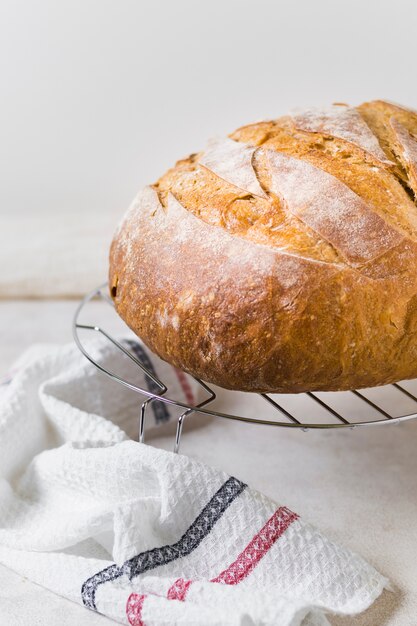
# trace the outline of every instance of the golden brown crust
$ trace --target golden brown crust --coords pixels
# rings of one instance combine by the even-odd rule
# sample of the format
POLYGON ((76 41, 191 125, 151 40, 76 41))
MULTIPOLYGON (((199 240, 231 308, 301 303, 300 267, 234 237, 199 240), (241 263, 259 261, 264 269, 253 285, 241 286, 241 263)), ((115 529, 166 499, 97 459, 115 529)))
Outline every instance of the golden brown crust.
POLYGON ((177 163, 154 187, 146 187, 138 196, 114 238, 110 255, 110 289, 118 312, 128 325, 162 358, 203 379, 231 389, 288 392, 373 386, 417 375, 417 213, 410 189, 413 182, 398 157, 398 133, 391 127, 379 144, 381 119, 394 117, 411 134, 417 127, 417 114, 379 102, 363 105, 335 121, 334 110, 250 125, 236 131, 229 139, 215 142, 204 152, 177 163))
POLYGON ((391 128, 394 132, 394 139, 392 148, 405 172, 407 177, 407 182, 414 193, 414 197, 417 198, 417 140, 416 136, 409 132, 395 117, 390 117, 390 124, 391 128))

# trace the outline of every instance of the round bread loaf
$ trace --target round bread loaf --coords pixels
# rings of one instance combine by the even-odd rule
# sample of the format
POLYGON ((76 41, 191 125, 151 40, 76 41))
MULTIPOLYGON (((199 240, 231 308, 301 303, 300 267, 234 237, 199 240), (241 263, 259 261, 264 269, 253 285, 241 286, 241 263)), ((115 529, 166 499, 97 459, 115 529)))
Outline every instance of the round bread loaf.
POLYGON ((387 102, 377 101, 352 107, 339 103, 325 109, 312 109, 242 127, 227 138, 211 141, 206 150, 180 161, 155 184, 140 191, 113 239, 110 256, 110 292, 119 314, 140 338, 163 359, 203 380, 236 390, 291 393, 309 390, 337 390, 378 385, 417 376, 417 113, 387 102))

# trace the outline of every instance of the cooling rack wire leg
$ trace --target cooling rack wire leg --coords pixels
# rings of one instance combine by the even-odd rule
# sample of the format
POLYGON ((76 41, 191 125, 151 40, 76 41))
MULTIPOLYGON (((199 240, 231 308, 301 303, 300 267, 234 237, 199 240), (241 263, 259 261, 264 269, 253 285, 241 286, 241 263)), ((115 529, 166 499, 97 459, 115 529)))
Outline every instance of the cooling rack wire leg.
MULTIPOLYGON (((174 449, 174 453, 178 453, 185 419, 187 416, 194 412, 193 409, 188 409, 182 413, 178 419, 176 433, 174 449)), ((207 405, 212 402, 216 399, 216 394, 212 388, 198 378, 193 378, 204 390, 208 395, 206 399, 196 405, 195 409, 201 408, 207 405)))
POLYGON ((154 399, 155 398, 149 398, 143 402, 141 406, 139 422, 139 442, 144 444, 145 440, 145 424, 146 410, 148 406, 154 399))

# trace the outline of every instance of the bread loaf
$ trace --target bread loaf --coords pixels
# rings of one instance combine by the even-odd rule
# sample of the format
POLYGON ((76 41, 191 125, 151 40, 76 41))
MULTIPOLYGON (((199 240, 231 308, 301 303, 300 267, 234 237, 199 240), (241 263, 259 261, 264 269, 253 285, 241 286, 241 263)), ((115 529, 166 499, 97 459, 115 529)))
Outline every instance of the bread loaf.
POLYGON ((118 313, 152 350, 165 360, 206 381, 237 390, 290 393, 311 390, 338 390, 374 386, 417 376, 417 113, 387 102, 377 101, 352 107, 339 103, 328 108, 302 111, 274 120, 258 122, 238 129, 227 138, 211 141, 205 150, 180 161, 155 184, 140 191, 114 237, 110 254, 109 288, 118 313))

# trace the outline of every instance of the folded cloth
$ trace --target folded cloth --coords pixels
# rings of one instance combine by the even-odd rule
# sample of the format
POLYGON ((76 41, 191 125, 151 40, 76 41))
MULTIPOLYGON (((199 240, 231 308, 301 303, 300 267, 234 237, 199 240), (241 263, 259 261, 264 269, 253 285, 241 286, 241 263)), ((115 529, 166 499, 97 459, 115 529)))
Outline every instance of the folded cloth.
MULTIPOLYGON (((139 416, 140 396, 108 379, 84 358, 73 345, 61 347, 35 347, 19 361, 10 380, 4 379, 0 395, 0 562, 42 586, 117 621, 135 626, 188 625, 236 625, 322 626, 328 623, 325 613, 352 614, 365 610, 381 592, 388 581, 360 557, 332 542, 286 507, 275 503, 233 477, 190 458, 134 442, 128 435, 139 416)), ((130 341, 124 344, 151 367, 159 378, 168 383, 170 396, 185 402, 198 402, 198 384, 150 354, 140 343, 130 341)), ((94 341, 88 347, 102 363, 143 386, 149 383, 112 345, 94 341)), ((173 419, 177 415, 171 406, 152 412, 151 427, 173 419)))

